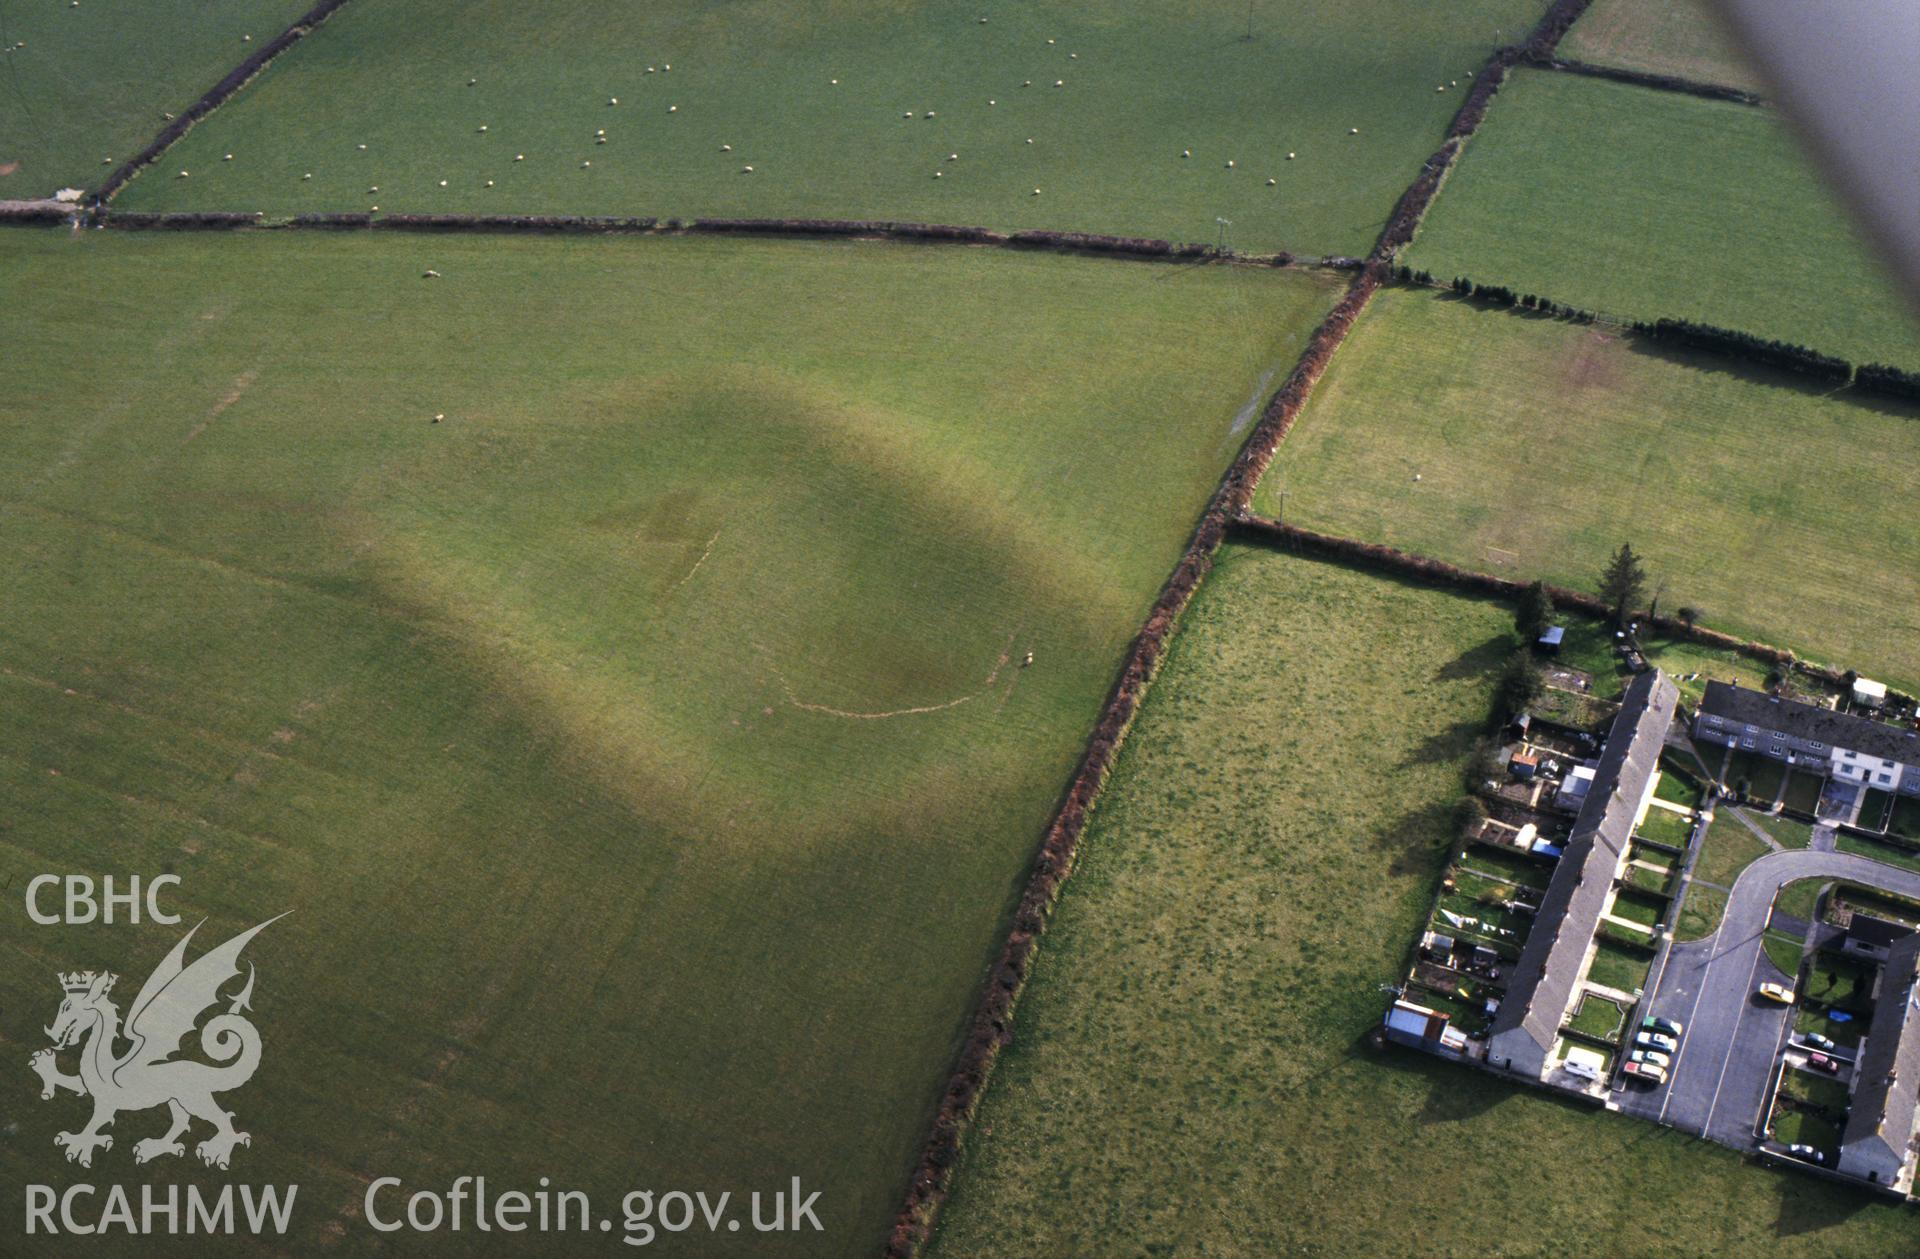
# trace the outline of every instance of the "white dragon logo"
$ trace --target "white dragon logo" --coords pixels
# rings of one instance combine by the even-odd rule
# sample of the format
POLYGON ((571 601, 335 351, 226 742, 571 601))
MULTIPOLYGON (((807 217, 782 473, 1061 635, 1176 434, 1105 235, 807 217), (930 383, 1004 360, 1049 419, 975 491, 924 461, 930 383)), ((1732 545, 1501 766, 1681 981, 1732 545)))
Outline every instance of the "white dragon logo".
POLYGON ((262 1044, 256 1027, 240 1013, 249 1009, 255 978, 250 963, 245 987, 200 1029, 200 1049, 219 1066, 173 1058, 202 1015, 221 1001, 217 991, 240 974, 238 958, 246 943, 278 917, 251 928, 186 965, 185 951, 200 923, 182 938, 149 977, 131 1006, 123 1032, 117 1007, 107 998, 118 976, 90 971, 59 975, 66 996, 48 1033, 55 1047, 35 1052, 28 1063, 43 1081, 42 1100, 53 1098, 61 1088, 93 1098, 93 1116, 84 1130, 54 1137, 69 1160, 90 1168, 95 1151, 112 1149, 113 1139, 103 1131, 120 1113, 168 1105, 172 1125, 163 1136, 139 1140, 133 1148, 136 1163, 186 1152, 180 1139, 195 1118, 214 1125, 215 1133, 195 1148, 204 1164, 227 1170, 235 1145, 250 1145, 250 1135, 233 1127, 233 1116, 213 1099, 248 1082, 259 1065, 262 1044), (81 1044, 78 1075, 59 1071, 57 1053, 81 1044), (114 1052, 120 1039, 132 1043, 124 1055, 114 1052))

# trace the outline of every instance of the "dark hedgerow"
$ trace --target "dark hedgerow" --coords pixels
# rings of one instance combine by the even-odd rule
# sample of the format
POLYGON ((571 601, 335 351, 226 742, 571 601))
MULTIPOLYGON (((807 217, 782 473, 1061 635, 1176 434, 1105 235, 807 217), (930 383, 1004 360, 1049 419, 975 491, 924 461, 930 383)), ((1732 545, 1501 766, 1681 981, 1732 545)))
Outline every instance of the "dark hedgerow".
POLYGON ((1635 321, 1633 331, 1655 341, 1708 351, 1826 380, 1845 382, 1852 374, 1852 366, 1845 360, 1793 343, 1759 337, 1753 334, 1685 320, 1663 318, 1653 321, 1635 321))
POLYGON ((1874 363, 1860 366, 1854 377, 1854 387, 1862 391, 1920 402, 1920 374, 1887 365, 1874 363))

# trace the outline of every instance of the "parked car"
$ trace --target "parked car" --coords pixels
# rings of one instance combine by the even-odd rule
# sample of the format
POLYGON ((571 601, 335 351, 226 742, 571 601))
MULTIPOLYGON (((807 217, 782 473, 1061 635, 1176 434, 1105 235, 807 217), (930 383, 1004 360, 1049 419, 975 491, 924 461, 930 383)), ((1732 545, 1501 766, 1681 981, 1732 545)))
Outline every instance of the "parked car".
POLYGON ((1795 998, 1794 989, 1789 986, 1769 981, 1761 983, 1757 990, 1757 995, 1765 999, 1784 1005, 1791 1005, 1795 998))
POLYGON ((1657 1032, 1676 1038, 1682 1035, 1684 1029, 1683 1024, 1678 1021, 1659 1017, 1649 1017, 1644 1019, 1641 1026, 1645 1030, 1657 1032))
POLYGON ((1838 1075, 1841 1066, 1837 1060, 1823 1053, 1813 1052, 1808 1055, 1807 1063, 1810 1068, 1832 1075, 1838 1075))
POLYGON ((1661 1033, 1643 1031, 1636 1036, 1634 1043, 1637 1048, 1655 1050, 1670 1054, 1677 1049, 1677 1041, 1670 1036, 1661 1033))
POLYGON ((1665 1069, 1671 1068, 1671 1060, 1668 1054, 1654 1050, 1633 1050, 1630 1055, 1630 1062, 1649 1064, 1665 1069))
POLYGON ((1804 1043, 1811 1048, 1831 1053, 1837 1049, 1836 1043, 1828 1037, 1815 1033, 1808 1033, 1803 1036, 1804 1043))
POLYGON ((1823 1152, 1810 1145, 1799 1143, 1795 1143, 1788 1146, 1788 1153, 1793 1156, 1818 1165, 1825 1165, 1826 1157, 1823 1152))
POLYGON ((1663 1068, 1650 1062, 1637 1062, 1631 1061, 1623 1067, 1624 1072, 1629 1076, 1658 1084, 1667 1082, 1667 1073, 1663 1068))

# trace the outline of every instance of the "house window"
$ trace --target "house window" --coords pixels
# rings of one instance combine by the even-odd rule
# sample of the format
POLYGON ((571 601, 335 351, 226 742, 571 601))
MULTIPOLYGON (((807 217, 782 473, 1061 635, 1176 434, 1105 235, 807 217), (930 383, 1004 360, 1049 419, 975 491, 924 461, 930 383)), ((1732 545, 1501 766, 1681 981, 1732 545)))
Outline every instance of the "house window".
POLYGON ((1878 775, 1878 781, 1883 785, 1891 784, 1891 776, 1885 772, 1878 775))
POLYGON ((1749 735, 1740 740, 1744 748, 1752 749, 1755 745, 1754 737, 1749 735))
POLYGON ((1816 752, 1825 750, 1825 744, 1815 741, 1811 743, 1811 748, 1816 752))

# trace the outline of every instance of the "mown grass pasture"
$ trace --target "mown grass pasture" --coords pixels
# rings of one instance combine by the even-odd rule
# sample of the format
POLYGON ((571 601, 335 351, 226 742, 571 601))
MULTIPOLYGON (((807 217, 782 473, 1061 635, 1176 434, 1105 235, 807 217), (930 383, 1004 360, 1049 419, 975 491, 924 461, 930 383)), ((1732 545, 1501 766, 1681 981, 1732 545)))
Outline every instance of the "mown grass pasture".
MULTIPOLYGON (((884 1237, 1004 914, 1130 638, 1261 403, 1338 290, 1321 275, 881 245, 475 236, 15 232, 0 242, 5 287, 65 299, 12 310, 0 376, 0 800, 0 882, 53 872, 179 874, 175 909, 213 935, 294 911, 251 946, 266 1060, 237 1104, 254 1135, 244 1175, 302 1187, 296 1249, 326 1242, 374 1174, 440 1188, 465 1173, 524 1188, 545 1174, 610 1204, 631 1187, 767 1191, 797 1176, 819 1192, 829 1234, 755 1239, 770 1253, 871 1253, 884 1237)), ((161 927, 28 928, 17 914, 0 940, 0 1052, 24 1062, 61 999, 55 970, 111 966, 132 991, 179 934, 161 927)), ((16 1185, 118 1175, 135 1130, 90 1174, 62 1161, 50 1138, 76 1118, 21 1088, 0 1169, 16 1185)), ((137 1252, 199 1253, 185 1236, 137 1252)), ((355 1226, 349 1253, 383 1240, 355 1226)))
POLYGON ((1760 75, 1750 66, 1703 0, 1596 0, 1563 37, 1558 53, 1571 59, 1759 92, 1765 88, 1760 75))
POLYGON ((7 4, 0 16, 0 166, 0 199, 45 198, 64 186, 91 189, 163 130, 166 113, 178 114, 311 7, 312 0, 224 0, 217 4, 179 4, 156 0, 90 0, 85 5, 43 0, 29 4, 7 4))
POLYGON ((1224 1254, 1574 1253, 1594 1248, 1644 1254, 1769 1253, 1788 1245, 1850 1255, 1900 1255, 1910 1249, 1915 1215, 1840 1185, 1752 1166, 1733 1152, 1636 1119, 1570 1104, 1413 1051, 1366 1046, 1425 916, 1452 835, 1452 804, 1512 629, 1509 609, 1272 552, 1231 547, 1201 592, 1129 739, 1043 945, 933 1248, 935 1255, 1166 1253, 1224 1254), (1607 1169, 1604 1193, 1586 1175, 1542 1175, 1542 1168, 1607 1169))
POLYGON ((1215 0, 1171 7, 989 1, 974 6, 685 0, 642 6, 599 0, 540 6, 425 0, 404 6, 350 5, 120 196, 127 209, 464 212, 893 219, 1100 232, 1214 243, 1230 219, 1229 244, 1245 249, 1365 254, 1418 165, 1435 147, 1487 53, 1537 19, 1544 0, 1464 0, 1439 7, 1370 0, 1292 5, 1215 0))
POLYGON ((1920 634, 1909 611, 1920 598, 1920 526, 1907 510, 1920 443, 1920 410, 1807 389, 1786 377, 1737 370, 1722 359, 1665 352, 1600 328, 1487 309, 1425 290, 1395 289, 1378 297, 1334 361, 1257 493, 1258 509, 1316 529, 1385 543, 1503 575, 1593 590, 1609 555, 1625 540, 1642 554, 1665 613, 1694 607, 1705 623, 1912 687, 1920 682, 1920 634))
POLYGON ((1775 113, 1765 109, 1551 71, 1522 70, 1511 77, 1426 220, 1407 261, 1446 280, 1460 274, 1620 317, 1691 319, 1803 345, 1859 363, 1877 361, 1920 370, 1920 330, 1890 281, 1887 266, 1863 245, 1842 209, 1775 113))

